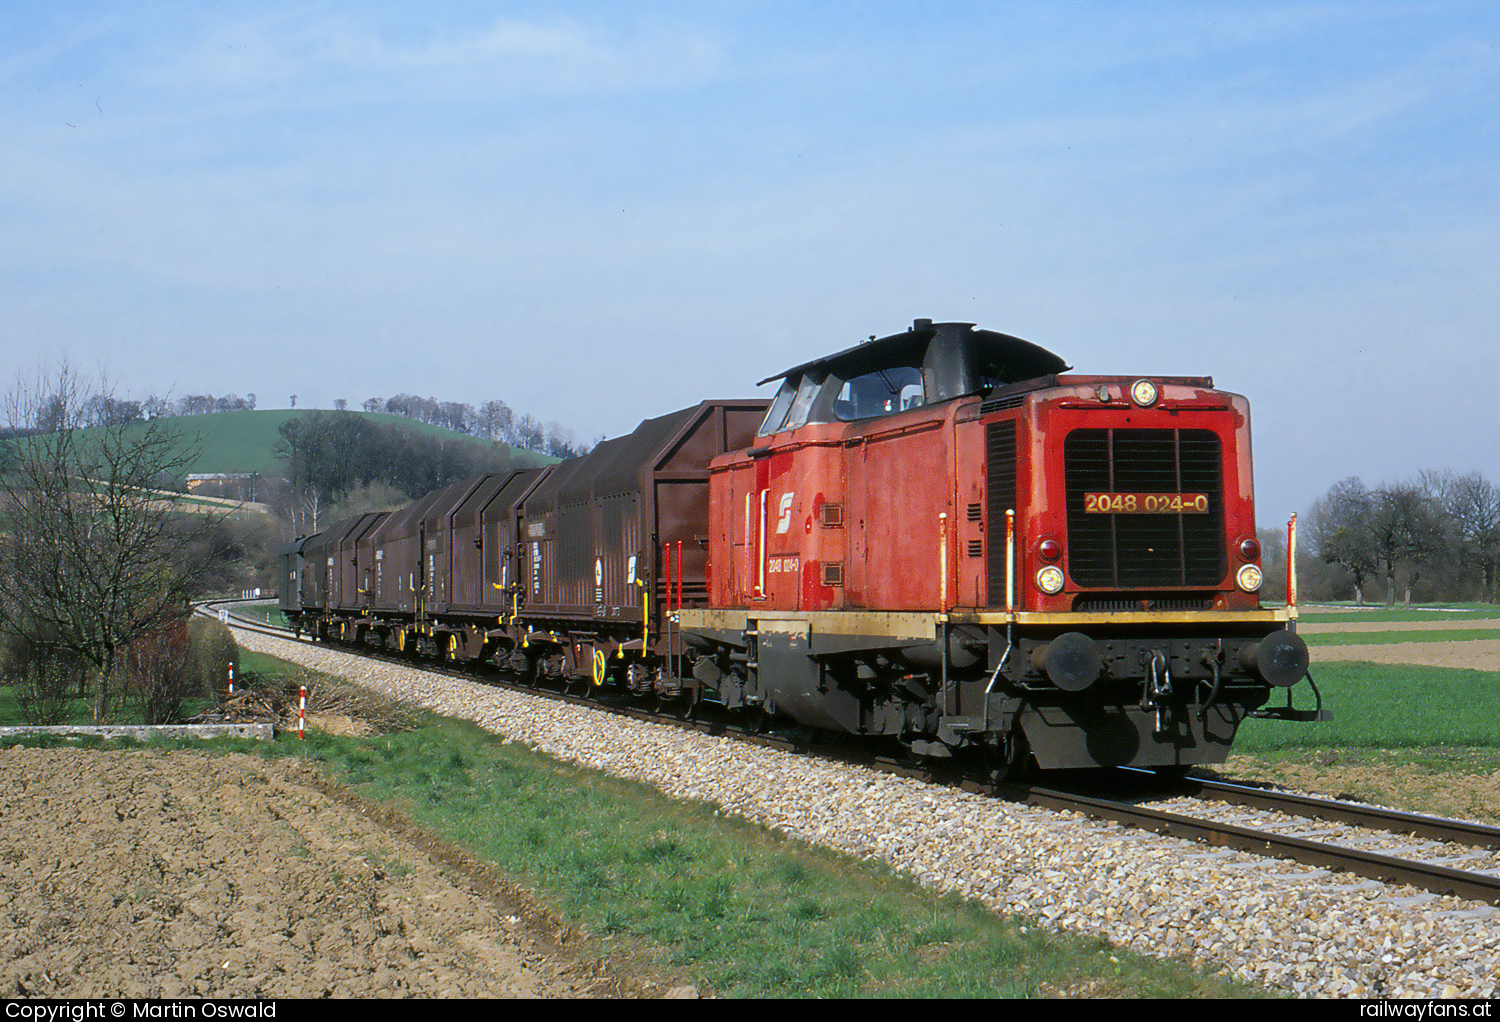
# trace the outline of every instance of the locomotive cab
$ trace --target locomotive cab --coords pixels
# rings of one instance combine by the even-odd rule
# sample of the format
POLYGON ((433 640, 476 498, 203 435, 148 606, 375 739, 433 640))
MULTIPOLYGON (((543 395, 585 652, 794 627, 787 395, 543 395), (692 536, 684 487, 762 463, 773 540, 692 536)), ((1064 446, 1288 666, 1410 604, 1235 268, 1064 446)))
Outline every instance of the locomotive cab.
POLYGON ((919 318, 907 332, 876 339, 819 360, 806 363, 759 382, 760 386, 781 378, 783 382, 758 432, 767 438, 808 424, 865 421, 989 391, 998 386, 1068 369, 1061 358, 1029 342, 1005 334, 971 329, 974 324, 937 324, 919 318))
POLYGON ((963 324, 916 320, 911 329, 788 369, 763 420, 753 447, 717 458, 711 465, 710 609, 682 615, 727 705, 776 709, 806 725, 900 738, 917 751, 942 756, 973 749, 1013 766, 1033 757, 1044 768, 1102 765, 1173 766, 1222 761, 1242 718, 1306 673, 1306 650, 1282 610, 1261 610, 1246 401, 1199 378, 1072 377, 1063 359, 1025 340, 963 324))

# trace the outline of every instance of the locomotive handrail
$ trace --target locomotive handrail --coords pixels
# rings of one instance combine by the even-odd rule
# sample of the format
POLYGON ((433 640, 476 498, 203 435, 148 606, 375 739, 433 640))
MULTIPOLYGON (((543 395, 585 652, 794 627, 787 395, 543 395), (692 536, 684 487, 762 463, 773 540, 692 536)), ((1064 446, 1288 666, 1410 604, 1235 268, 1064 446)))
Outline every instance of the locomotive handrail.
POLYGON ((1288 523, 1287 559, 1286 572, 1286 600, 1288 616, 1292 622, 1298 618, 1297 605, 1296 566, 1296 525, 1297 513, 1293 512, 1288 523))

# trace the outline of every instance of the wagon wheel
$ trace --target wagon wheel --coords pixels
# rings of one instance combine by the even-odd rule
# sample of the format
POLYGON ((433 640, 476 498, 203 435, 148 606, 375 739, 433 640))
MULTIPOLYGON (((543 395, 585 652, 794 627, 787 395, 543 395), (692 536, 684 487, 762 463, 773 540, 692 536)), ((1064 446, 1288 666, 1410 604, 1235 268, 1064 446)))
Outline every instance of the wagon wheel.
POLYGON ((691 690, 684 690, 676 695, 668 696, 658 691, 653 694, 652 702, 653 712, 659 715, 668 715, 681 720, 691 719, 694 707, 691 690))
POLYGON ((1009 733, 998 737, 997 744, 984 746, 984 762, 992 780, 998 782, 1017 781, 1031 772, 1033 761, 1029 745, 1022 731, 1017 727, 1009 733))
POLYGON ((695 687, 685 689, 676 696, 666 697, 658 693, 656 697, 656 712, 668 714, 680 720, 692 720, 697 718, 701 710, 701 689, 695 687))

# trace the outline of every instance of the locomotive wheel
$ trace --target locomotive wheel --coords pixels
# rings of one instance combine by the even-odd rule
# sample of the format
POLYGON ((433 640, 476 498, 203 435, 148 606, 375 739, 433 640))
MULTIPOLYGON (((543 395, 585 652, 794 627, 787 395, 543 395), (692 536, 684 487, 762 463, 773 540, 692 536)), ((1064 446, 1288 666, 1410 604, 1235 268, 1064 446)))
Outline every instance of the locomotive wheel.
POLYGON ((739 709, 735 713, 739 727, 748 734, 759 734, 768 731, 772 714, 762 704, 751 707, 746 707, 739 709))

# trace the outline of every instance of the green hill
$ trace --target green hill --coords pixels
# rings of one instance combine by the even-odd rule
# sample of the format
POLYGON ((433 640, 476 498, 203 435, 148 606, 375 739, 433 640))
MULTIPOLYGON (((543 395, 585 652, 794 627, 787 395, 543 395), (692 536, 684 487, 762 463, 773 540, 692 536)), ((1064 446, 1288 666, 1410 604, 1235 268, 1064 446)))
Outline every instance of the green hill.
MULTIPOLYGON (((279 473, 282 459, 275 449, 281 438, 279 427, 289 419, 311 413, 291 410, 265 410, 232 412, 180 417, 170 421, 180 431, 186 443, 196 444, 200 453, 186 469, 187 474, 279 473)), ((458 433, 391 414, 348 411, 340 413, 324 411, 323 415, 343 414, 360 416, 385 426, 393 425, 418 433, 489 447, 493 444, 487 439, 458 433)), ((540 465, 556 463, 561 459, 516 448, 507 448, 515 457, 540 465)))

